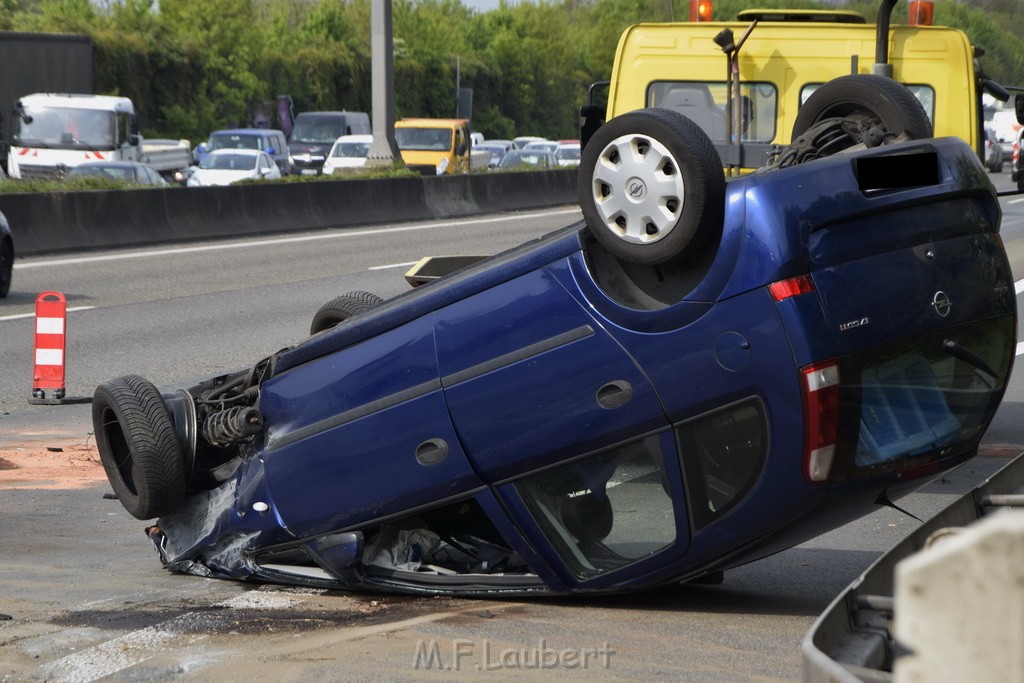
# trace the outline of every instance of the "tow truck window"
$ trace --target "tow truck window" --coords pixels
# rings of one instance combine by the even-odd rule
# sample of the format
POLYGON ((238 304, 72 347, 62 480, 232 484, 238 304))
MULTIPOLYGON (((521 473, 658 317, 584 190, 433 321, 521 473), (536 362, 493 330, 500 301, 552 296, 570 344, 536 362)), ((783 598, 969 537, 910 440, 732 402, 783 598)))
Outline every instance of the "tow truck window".
MULTIPOLYGON (((920 102, 933 125, 934 125, 935 93, 934 89, 930 85, 912 84, 904 84, 920 102)), ((803 105, 815 90, 816 91, 823 83, 815 83, 804 85, 800 92, 800 104, 803 105)))
MULTIPOLYGON (((723 82, 695 81, 661 81, 651 83, 647 90, 647 106, 674 109, 696 122, 714 142, 727 142, 727 122, 729 117, 727 84, 723 82)), ((770 82, 745 82, 740 86, 741 118, 741 140, 767 143, 775 139, 778 107, 778 89, 770 82)))

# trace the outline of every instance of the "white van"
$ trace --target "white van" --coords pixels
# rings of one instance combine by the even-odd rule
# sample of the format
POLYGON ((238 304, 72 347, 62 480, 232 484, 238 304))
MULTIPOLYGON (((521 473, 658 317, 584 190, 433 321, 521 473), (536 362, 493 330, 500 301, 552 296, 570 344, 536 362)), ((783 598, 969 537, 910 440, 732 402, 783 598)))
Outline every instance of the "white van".
POLYGON ((338 169, 360 168, 364 166, 373 137, 371 134, 360 134, 356 135, 342 135, 334 143, 323 164, 323 174, 328 175, 332 174, 338 169))

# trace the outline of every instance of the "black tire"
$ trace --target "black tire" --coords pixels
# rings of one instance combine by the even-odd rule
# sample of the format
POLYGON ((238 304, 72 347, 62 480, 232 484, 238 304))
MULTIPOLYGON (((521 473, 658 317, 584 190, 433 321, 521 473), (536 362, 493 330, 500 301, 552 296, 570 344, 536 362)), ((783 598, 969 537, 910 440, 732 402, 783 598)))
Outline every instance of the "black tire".
POLYGON ((14 254, 13 245, 9 239, 2 239, 0 242, 0 298, 5 298, 8 294, 12 285, 14 254))
POLYGON ((696 254, 721 233, 724 209, 725 183, 722 164, 712 142, 696 123, 674 110, 649 108, 616 116, 596 131, 584 149, 579 170, 579 194, 581 209, 591 234, 610 252, 624 261, 640 264, 653 265, 696 254), (624 158, 622 152, 630 152, 630 158, 624 158))
POLYGON ((1002 173, 1004 170, 1004 163, 1001 159, 1000 161, 996 166, 994 170, 997 173, 1002 173))
POLYGON ((872 74, 854 74, 839 77, 827 82, 818 88, 799 109, 792 133, 793 141, 816 124, 828 118, 844 118, 868 121, 888 132, 897 135, 904 133, 911 139, 932 138, 932 126, 922 105, 909 89, 892 79, 872 74))
POLYGON ((165 515, 177 509, 183 501, 186 489, 185 458, 173 427, 172 419, 160 394, 154 385, 141 377, 130 375, 98 385, 92 403, 93 425, 98 448, 109 482, 121 503, 132 516, 144 520, 165 515))
POLYGON ((374 294, 363 291, 356 291, 347 293, 332 300, 323 305, 315 314, 310 329, 310 335, 332 328, 351 317, 383 302, 382 298, 374 294))

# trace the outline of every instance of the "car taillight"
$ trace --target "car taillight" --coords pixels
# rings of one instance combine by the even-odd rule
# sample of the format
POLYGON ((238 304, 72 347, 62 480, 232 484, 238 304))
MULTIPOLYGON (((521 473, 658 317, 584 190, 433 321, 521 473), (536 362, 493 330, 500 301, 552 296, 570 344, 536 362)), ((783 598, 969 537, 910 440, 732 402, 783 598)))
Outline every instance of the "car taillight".
POLYGON ((814 286, 810 275, 805 274, 772 283, 768 286, 770 295, 775 302, 779 302, 791 297, 797 295, 814 291, 814 286))
POLYGON ((1020 146, 1018 141, 1014 141, 1012 149, 1012 158, 1014 162, 1017 162, 1019 157, 1019 148, 1020 146))
POLYGON ((802 381, 801 385, 804 413, 804 476, 810 483, 819 483, 827 481, 832 465, 838 434, 840 403, 840 379, 838 366, 834 361, 812 365, 802 368, 802 381))

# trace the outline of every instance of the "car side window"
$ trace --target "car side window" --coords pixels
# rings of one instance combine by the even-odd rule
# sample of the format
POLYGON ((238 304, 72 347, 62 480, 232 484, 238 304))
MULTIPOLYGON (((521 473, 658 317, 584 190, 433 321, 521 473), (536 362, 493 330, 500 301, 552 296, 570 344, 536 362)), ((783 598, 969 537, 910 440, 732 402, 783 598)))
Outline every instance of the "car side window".
POLYGON ((686 477, 695 529, 701 529, 715 521, 741 501, 752 488, 759 477, 766 459, 768 446, 767 425, 764 408, 760 400, 754 398, 704 414, 681 424, 676 427, 679 449, 686 477))
POLYGON ((542 531, 562 558, 578 578, 587 579, 641 560, 670 546, 677 538, 673 501, 668 492, 664 461, 657 436, 651 436, 610 450, 530 475, 516 482, 515 487, 542 531))

